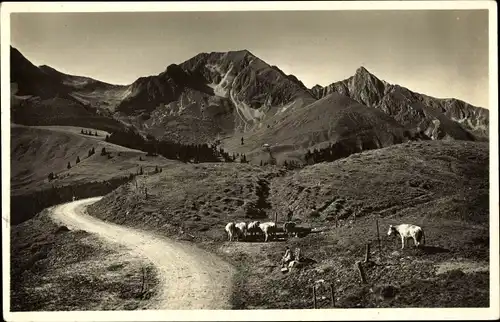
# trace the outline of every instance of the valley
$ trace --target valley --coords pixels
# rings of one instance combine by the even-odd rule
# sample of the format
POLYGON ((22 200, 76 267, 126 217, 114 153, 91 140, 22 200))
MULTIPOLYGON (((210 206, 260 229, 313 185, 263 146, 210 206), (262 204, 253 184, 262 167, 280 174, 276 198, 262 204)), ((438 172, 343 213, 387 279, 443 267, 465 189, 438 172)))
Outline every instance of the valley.
MULTIPOLYGON (((489 303, 489 111, 455 99, 437 99, 382 81, 361 66, 352 77, 324 86, 307 87, 298 79, 263 61, 247 50, 203 53, 178 64, 170 64, 158 75, 141 77, 129 85, 113 85, 86 77, 67 75, 47 66, 37 67, 11 46, 11 259, 14 264, 11 288, 14 309, 24 311, 78 307, 79 298, 65 298, 66 293, 78 291, 94 300, 83 303, 84 309, 141 309, 163 300, 163 307, 188 307, 246 309, 287 309, 312 308, 311 287, 320 279, 336 285, 335 303, 338 308, 432 307, 487 307, 489 303), (293 223, 312 231, 304 236, 275 239, 268 243, 258 240, 228 241, 224 228, 228 222, 275 221, 281 229, 291 209, 293 223), (387 234, 388 226, 408 221, 426 229, 426 247, 401 249, 387 234), (86 281, 76 285, 67 276, 60 281, 57 302, 40 295, 52 287, 64 268, 64 260, 86 281), (279 264, 286 247, 300 248, 306 261, 304 265, 284 273, 279 264), (157 243, 172 252, 186 244, 182 257, 157 257, 145 247, 140 255, 132 252, 137 245, 157 243), (366 261, 367 283, 360 283, 354 264, 364 258, 367 243, 372 261, 366 261), (178 269, 192 274, 177 283, 164 277, 178 269), (210 298, 199 295, 221 284, 226 285, 210 298), (103 276, 99 282, 97 274, 84 267, 92 267, 103 276), (143 241, 137 231, 152 235, 143 241), (71 247, 80 250, 71 258, 71 247), (98 282, 109 286, 97 289, 98 282)), ((328 290, 318 295, 318 308, 329 308, 328 290)))

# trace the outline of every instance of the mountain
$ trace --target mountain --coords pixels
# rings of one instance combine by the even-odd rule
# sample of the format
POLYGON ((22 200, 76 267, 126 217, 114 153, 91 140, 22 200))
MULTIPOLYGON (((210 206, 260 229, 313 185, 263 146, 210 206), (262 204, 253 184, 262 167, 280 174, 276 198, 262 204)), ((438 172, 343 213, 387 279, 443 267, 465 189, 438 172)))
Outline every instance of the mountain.
POLYGON ((355 75, 345 80, 333 83, 325 87, 318 85, 314 86, 311 90, 317 99, 334 92, 350 97, 367 106, 377 108, 394 117, 398 122, 410 128, 418 128, 428 135, 439 139, 446 138, 465 140, 473 140, 475 136, 479 138, 488 138, 489 116, 488 110, 480 108, 456 99, 440 99, 417 93, 398 85, 393 85, 379 79, 362 66, 356 70, 355 75))
POLYGON ((14 122, 30 125, 57 124, 90 126, 97 124, 109 132, 131 125, 138 131, 162 139, 187 143, 209 143, 220 139, 226 151, 247 154, 257 160, 269 153, 262 150, 262 144, 271 144, 273 152, 286 158, 300 158, 307 149, 319 148, 337 142, 363 147, 381 147, 416 138, 472 140, 488 139, 488 110, 476 107, 456 99, 440 99, 416 93, 398 85, 393 85, 379 79, 363 67, 358 68, 352 77, 323 87, 318 85, 308 89, 295 75, 288 75, 277 67, 268 64, 247 50, 201 53, 179 64, 171 64, 162 72, 157 75, 141 77, 129 85, 112 85, 91 78, 64 74, 48 66, 35 67, 17 49, 11 48, 12 63, 11 74, 12 87, 15 91, 12 98, 14 122), (243 137, 246 144, 240 144, 243 137))
POLYGON ((97 128, 103 130, 112 131, 123 128, 124 124, 113 118, 106 107, 113 93, 115 97, 127 87, 109 84, 85 77, 64 74, 48 66, 35 66, 15 48, 11 47, 10 53, 11 57, 11 117, 13 122, 26 125, 72 125, 97 128))

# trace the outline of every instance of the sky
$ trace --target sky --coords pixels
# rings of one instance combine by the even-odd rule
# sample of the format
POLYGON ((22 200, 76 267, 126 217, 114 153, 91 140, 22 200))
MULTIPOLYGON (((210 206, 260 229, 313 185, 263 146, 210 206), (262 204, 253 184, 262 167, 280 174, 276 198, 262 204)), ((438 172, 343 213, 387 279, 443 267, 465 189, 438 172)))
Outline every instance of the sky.
POLYGON ((36 65, 48 65, 65 73, 90 77, 113 84, 130 84, 139 77, 160 74, 169 64, 182 62, 201 52, 225 51, 246 49, 271 65, 275 65, 288 74, 293 74, 309 87, 319 84, 323 86, 352 76, 358 67, 363 66, 382 80, 407 87, 414 91, 441 98, 454 97, 488 109, 488 10, 422 10, 368 11, 343 11, 185 12, 17 13, 11 14, 11 44, 36 65))

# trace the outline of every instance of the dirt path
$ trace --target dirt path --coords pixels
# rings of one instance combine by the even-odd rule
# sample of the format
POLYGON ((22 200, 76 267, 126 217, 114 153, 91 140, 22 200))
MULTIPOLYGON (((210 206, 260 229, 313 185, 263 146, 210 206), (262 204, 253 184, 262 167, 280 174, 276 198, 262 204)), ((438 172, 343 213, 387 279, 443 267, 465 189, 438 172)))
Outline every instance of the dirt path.
POLYGON ((54 220, 62 223, 72 229, 80 229, 95 234, 112 243, 117 243, 127 247, 133 252, 146 257, 157 267, 161 282, 159 295, 152 302, 148 309, 230 309, 229 299, 231 291, 231 278, 234 271, 230 265, 217 257, 193 246, 159 237, 147 232, 117 225, 99 220, 88 215, 85 208, 103 197, 98 197, 75 201, 57 206, 52 209, 51 215, 54 220))

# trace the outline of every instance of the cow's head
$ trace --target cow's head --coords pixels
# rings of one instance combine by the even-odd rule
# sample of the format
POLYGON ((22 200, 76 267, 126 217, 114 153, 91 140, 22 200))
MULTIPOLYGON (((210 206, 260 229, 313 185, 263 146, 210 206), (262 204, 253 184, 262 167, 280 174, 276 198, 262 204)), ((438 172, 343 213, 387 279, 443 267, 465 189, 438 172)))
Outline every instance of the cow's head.
POLYGON ((388 236, 392 236, 393 234, 397 234, 397 232, 394 226, 392 224, 391 226, 390 224, 389 229, 387 233, 388 236))

